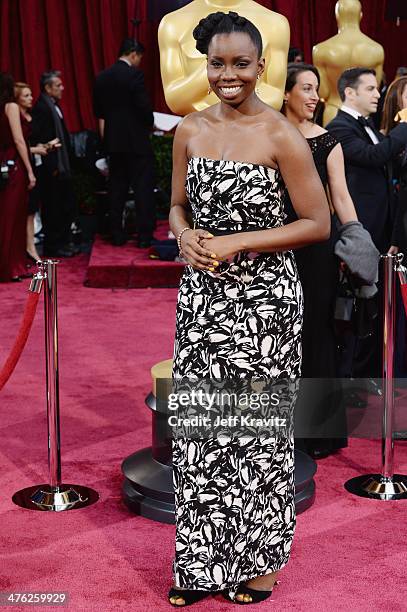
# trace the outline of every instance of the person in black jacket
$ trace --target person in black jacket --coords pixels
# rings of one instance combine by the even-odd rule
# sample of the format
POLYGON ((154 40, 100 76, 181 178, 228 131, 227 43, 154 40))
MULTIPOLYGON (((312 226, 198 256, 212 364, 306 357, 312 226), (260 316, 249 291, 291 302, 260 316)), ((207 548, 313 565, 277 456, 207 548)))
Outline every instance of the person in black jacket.
MULTIPOLYGON (((343 104, 337 115, 327 126, 328 131, 332 133, 342 145, 345 162, 345 170, 348 188, 356 209, 359 220, 369 232, 378 250, 382 253, 386 252, 391 245, 392 227, 394 219, 394 205, 389 166, 407 144, 407 123, 400 123, 385 136, 376 129, 370 117, 376 110, 380 95, 374 70, 363 68, 352 68, 344 72, 338 80, 338 91, 343 104)), ((381 376, 381 335, 382 321, 380 311, 382 297, 380 283, 378 299, 379 315, 376 319, 376 329, 372 336, 358 343, 354 350, 354 362, 350 368, 353 375, 362 377, 381 376)), ((343 376, 350 372, 342 371, 343 376)))
POLYGON ((394 214, 390 180, 389 165, 407 145, 407 123, 400 123, 384 137, 375 127, 369 117, 375 110, 380 96, 374 70, 362 68, 352 68, 343 73, 338 82, 338 89, 343 105, 335 118, 327 125, 327 129, 338 139, 342 146, 345 160, 345 168, 348 187, 360 221, 370 233, 377 248, 383 253, 389 248, 394 214))
POLYGON ((118 62, 102 72, 97 76, 94 88, 94 112, 99 121, 100 132, 103 139, 104 150, 109 157, 109 189, 110 227, 113 245, 120 246, 126 242, 126 236, 123 230, 123 211, 129 187, 133 188, 138 206, 138 246, 143 248, 151 244, 155 222, 154 199, 154 159, 149 134, 154 122, 154 118, 150 102, 145 90, 143 73, 138 69, 144 49, 142 45, 133 39, 125 39, 120 49, 118 62))
POLYGON ((75 215, 75 200, 72 186, 70 160, 70 137, 64 122, 63 114, 59 105, 64 88, 59 71, 53 70, 41 74, 40 82, 41 93, 32 111, 32 130, 30 141, 34 144, 44 142, 49 144, 47 157, 41 158, 41 164, 35 168, 38 179, 38 192, 41 202, 41 214, 44 236, 44 256, 69 257, 80 251, 74 245, 70 244, 70 228, 75 215))

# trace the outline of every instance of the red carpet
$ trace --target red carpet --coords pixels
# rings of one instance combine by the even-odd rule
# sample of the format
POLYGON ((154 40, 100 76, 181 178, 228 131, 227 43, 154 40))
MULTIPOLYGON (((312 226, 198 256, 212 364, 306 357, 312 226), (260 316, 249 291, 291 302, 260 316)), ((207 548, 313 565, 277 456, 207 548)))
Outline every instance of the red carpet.
MULTIPOLYGON (((87 272, 85 283, 88 287, 103 288, 134 288, 157 287, 177 287, 184 267, 182 263, 162 261, 149 258, 149 249, 140 249, 135 247, 134 240, 121 247, 115 247, 98 236, 94 242, 87 272)), ((168 236, 168 223, 160 220, 154 237, 158 240, 165 240, 168 236)))
MULTIPOLYGON (((59 514, 26 511, 13 505, 10 498, 17 489, 47 481, 47 470, 42 305, 26 348, 13 376, 1 394, 0 544, 1 548, 0 591, 37 592, 69 592, 70 602, 65 610, 102 612, 170 610, 164 597, 171 580, 174 528, 131 515, 121 500, 121 459, 150 443, 150 414, 143 401, 150 388, 150 366, 172 354, 176 289, 108 290, 103 291, 82 287, 88 258, 81 256, 60 265, 59 308, 63 477, 65 481, 95 487, 102 499, 91 508, 59 514)), ((316 505, 299 517, 291 561, 281 575, 281 583, 270 602, 248 609, 311 612, 406 610, 407 593, 406 581, 407 501, 379 502, 353 497, 344 490, 343 484, 349 477, 379 469, 380 443, 353 439, 349 449, 318 463, 316 505)), ((4 360, 15 335, 25 299, 27 283, 0 285, 0 363, 4 360)), ((233 606, 218 597, 197 604, 192 610, 234 610, 233 606)), ((396 471, 407 473, 407 442, 396 443, 396 471)), ((27 610, 17 605, 4 610, 27 610)))

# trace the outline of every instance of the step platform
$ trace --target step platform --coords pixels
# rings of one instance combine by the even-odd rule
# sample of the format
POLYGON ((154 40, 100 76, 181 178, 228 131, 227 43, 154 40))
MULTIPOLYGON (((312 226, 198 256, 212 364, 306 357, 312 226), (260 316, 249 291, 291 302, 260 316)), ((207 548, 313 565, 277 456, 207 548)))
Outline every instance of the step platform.
MULTIPOLYGON (((115 247, 107 240, 97 234, 94 242, 85 279, 85 286, 96 288, 154 288, 177 287, 184 269, 184 264, 179 262, 158 260, 150 257, 151 249, 141 249, 136 247, 135 237, 129 237, 128 243, 120 247, 115 247)), ((158 221, 154 238, 158 240, 167 240, 169 228, 167 221, 158 221)))

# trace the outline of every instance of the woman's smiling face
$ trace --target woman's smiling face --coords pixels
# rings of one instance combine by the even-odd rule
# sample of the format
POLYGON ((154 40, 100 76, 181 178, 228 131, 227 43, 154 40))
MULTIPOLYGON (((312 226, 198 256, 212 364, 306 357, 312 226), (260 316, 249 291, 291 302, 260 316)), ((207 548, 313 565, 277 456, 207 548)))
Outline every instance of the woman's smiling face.
POLYGON ((319 100, 318 90, 319 86, 318 80, 315 74, 308 70, 298 73, 296 76, 296 82, 293 88, 285 94, 286 103, 291 112, 295 114, 299 120, 305 119, 312 120, 319 100))
POLYGON ((241 32, 233 32, 229 34, 216 34, 212 39, 209 45, 207 70, 208 80, 212 89, 221 101, 232 106, 237 106, 252 94, 256 86, 257 76, 264 71, 264 60, 258 58, 258 51, 248 34, 241 32))

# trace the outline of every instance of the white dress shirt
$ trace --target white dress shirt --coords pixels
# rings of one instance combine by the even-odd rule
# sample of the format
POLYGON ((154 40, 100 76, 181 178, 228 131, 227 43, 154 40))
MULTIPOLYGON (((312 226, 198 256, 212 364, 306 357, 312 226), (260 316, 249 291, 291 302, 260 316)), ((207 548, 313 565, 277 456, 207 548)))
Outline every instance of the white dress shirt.
MULTIPOLYGON (((347 113, 354 117, 357 120, 359 116, 363 116, 359 112, 345 105, 342 105, 341 109, 342 111, 347 113)), ((367 133, 374 144, 378 144, 379 140, 376 135, 373 131, 369 126, 364 126, 364 128, 367 133)))

